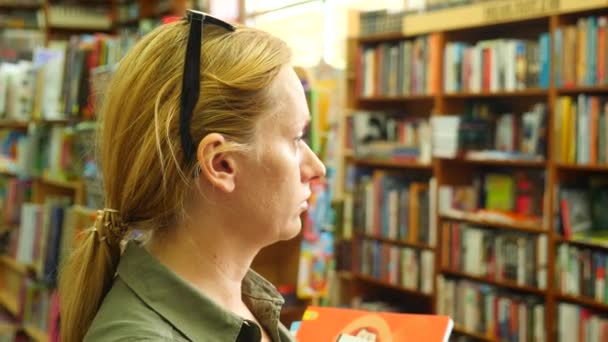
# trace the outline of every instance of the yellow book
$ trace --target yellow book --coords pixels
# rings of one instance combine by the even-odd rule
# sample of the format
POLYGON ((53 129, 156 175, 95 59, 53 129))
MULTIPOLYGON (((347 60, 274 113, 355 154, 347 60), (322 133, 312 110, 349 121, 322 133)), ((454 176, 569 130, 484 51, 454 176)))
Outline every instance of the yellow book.
POLYGON ((577 49, 577 59, 576 80, 576 84, 581 85, 585 85, 586 58, 587 48, 586 44, 587 28, 587 20, 583 18, 578 20, 577 49))
POLYGON ((571 110, 571 97, 561 97, 560 100, 560 108, 561 110, 560 117, 562 121, 561 124, 561 129, 559 133, 558 131, 560 142, 560 149, 561 155, 559 159, 562 162, 567 163, 569 162, 570 146, 573 143, 570 139, 571 127, 570 129, 571 122, 570 118, 571 110))
POLYGON ((570 106, 568 128, 569 132, 568 143, 569 145, 568 158, 567 162, 571 164, 576 164, 576 153, 578 141, 577 136, 577 124, 578 120, 577 119, 578 114, 577 106, 571 104, 570 106))

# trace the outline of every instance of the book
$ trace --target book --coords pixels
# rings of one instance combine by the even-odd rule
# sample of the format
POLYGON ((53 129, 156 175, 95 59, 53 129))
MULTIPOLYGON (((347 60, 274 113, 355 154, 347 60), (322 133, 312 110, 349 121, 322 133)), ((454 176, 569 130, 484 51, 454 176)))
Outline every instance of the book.
POLYGON ((309 306, 305 312, 296 334, 297 340, 301 342, 320 341, 342 342, 347 341, 375 341, 379 342, 402 341, 423 341, 427 342, 442 341, 448 341, 453 327, 453 320, 447 316, 414 314, 379 312, 371 312, 360 310, 323 307, 309 306))

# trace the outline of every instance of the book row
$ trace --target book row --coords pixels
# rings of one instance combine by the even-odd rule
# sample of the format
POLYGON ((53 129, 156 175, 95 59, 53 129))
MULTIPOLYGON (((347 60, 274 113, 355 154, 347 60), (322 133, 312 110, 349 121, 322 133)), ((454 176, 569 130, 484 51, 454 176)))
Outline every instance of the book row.
POLYGON ((485 284, 463 280, 456 280, 439 276, 437 280, 438 292, 438 313, 448 315, 453 318, 456 326, 469 332, 481 334, 493 339, 504 341, 547 341, 548 336, 545 327, 545 311, 544 304, 541 299, 530 296, 523 296, 500 290, 485 284))
POLYGON ((379 281, 401 287, 409 290, 421 292, 427 294, 432 294, 433 288, 434 252, 429 250, 418 250, 413 248, 403 247, 371 240, 361 239, 358 243, 358 252, 360 257, 359 264, 355 265, 357 272, 363 275, 375 278, 379 281))
POLYGON ((373 158, 386 160, 425 163, 430 163, 431 157, 431 134, 429 120, 421 118, 410 118, 392 113, 359 111, 350 116, 347 120, 346 135, 346 148, 351 149, 357 158, 373 158))
POLYGON ((383 43, 378 45, 364 46, 359 49, 357 56, 357 75, 356 92, 360 97, 385 96, 405 96, 412 95, 433 94, 437 91, 439 86, 438 63, 440 51, 438 35, 434 34, 427 36, 422 36, 412 40, 406 40, 395 43, 383 43))
POLYGON ((550 71, 550 37, 548 33, 542 33, 537 40, 503 39, 482 40, 473 45, 466 42, 447 42, 444 52, 444 81, 443 88, 446 93, 465 92, 490 92, 524 90, 530 88, 548 88, 550 71))
POLYGON ((607 85, 608 81, 606 70, 608 61, 607 46, 608 33, 606 34, 608 17, 604 16, 591 16, 580 18, 574 24, 558 27, 554 33, 555 81, 557 86, 565 88, 577 86, 607 85))
POLYGON ((497 111, 482 103, 475 103, 462 115, 449 115, 435 116, 431 117, 432 143, 433 156, 443 158, 453 158, 463 156, 470 159, 537 160, 545 160, 547 151, 547 106, 543 103, 538 103, 532 106, 529 110, 522 113, 515 113, 510 110, 501 110, 497 111))
POLYGON ((608 98, 581 94, 575 98, 568 96, 560 97, 556 104, 554 125, 555 139, 555 159, 559 162, 571 164, 608 164, 608 98))
POLYGON ((137 35, 125 35, 114 37, 102 34, 93 35, 73 35, 68 41, 60 40, 49 41, 48 48, 38 41, 34 46, 29 45, 21 47, 10 41, 8 46, 14 47, 14 59, 0 63, 0 118, 20 121, 37 120, 61 120, 71 118, 93 118, 97 109, 97 101, 104 84, 98 81, 97 74, 111 68, 137 39, 137 35))
POLYGON ((440 214, 449 215, 452 211, 475 212, 484 211, 516 221, 540 220, 543 218, 545 195, 545 172, 533 170, 505 170, 498 172, 474 172, 471 176, 471 182, 467 185, 440 185, 438 192, 438 205, 440 214))
POLYGON ((443 245, 442 252, 442 262, 444 269, 494 281, 545 289, 547 285, 547 268, 548 256, 546 235, 535 235, 508 231, 490 230, 455 222, 445 222, 442 226, 442 241, 443 245))
POLYGON ((588 309, 569 303, 559 303, 557 306, 557 313, 558 317, 557 326, 557 342, 572 342, 570 341, 587 342, 604 341, 608 340, 608 317, 599 315, 588 309))
POLYGON ((556 286, 561 293, 566 295, 581 296, 594 300, 600 303, 608 303, 608 278, 606 270, 608 266, 608 253, 604 251, 593 250, 567 244, 558 244, 556 251, 556 255, 555 282, 556 286))
POLYGON ((357 183, 353 199, 353 225, 354 231, 360 234, 413 243, 419 243, 432 246, 436 243, 436 235, 431 228, 431 191, 429 190, 432 185, 429 181, 416 181, 403 176, 389 173, 383 170, 373 170, 372 174, 365 174, 360 177, 357 183))

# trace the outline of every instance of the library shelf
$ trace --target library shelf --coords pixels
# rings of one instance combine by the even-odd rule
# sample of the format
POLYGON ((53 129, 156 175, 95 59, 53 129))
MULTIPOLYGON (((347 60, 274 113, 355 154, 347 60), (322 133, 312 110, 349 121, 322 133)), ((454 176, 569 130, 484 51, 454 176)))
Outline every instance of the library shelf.
POLYGON ((351 271, 343 270, 339 270, 341 271, 337 271, 337 274, 340 279, 345 280, 349 280, 349 281, 354 279, 353 273, 351 271))
POLYGON ((490 220, 473 213, 467 213, 459 211, 454 211, 449 213, 440 213, 440 219, 447 220, 458 221, 485 227, 496 228, 501 228, 526 232, 530 233, 541 234, 549 232, 545 229, 542 229, 542 222, 510 222, 494 220, 490 220))
POLYGON ((429 299, 433 298, 433 295, 431 294, 422 293, 421 291, 412 289, 405 288, 405 287, 377 279, 374 277, 355 272, 353 272, 353 278, 364 282, 376 285, 383 287, 400 291, 404 293, 415 295, 419 297, 429 299))
POLYGON ((566 95, 584 93, 608 93, 608 86, 604 85, 600 85, 598 86, 582 86, 566 87, 558 88, 558 93, 561 95, 566 95))
POLYGON ((0 4, 0 9, 7 10, 37 10, 43 8, 43 4, 42 2, 38 3, 21 3, 15 2, 13 3, 6 3, 0 4))
POLYGON ((426 244, 416 242, 412 242, 406 241, 387 238, 370 235, 362 234, 356 234, 356 237, 360 239, 370 240, 374 240, 376 241, 400 246, 426 250, 434 250, 434 247, 426 244))
POLYGON ((0 289, 0 306, 6 309, 11 315, 15 316, 15 317, 19 315, 19 304, 17 298, 9 293, 4 289, 0 289))
POLYGON ((453 333, 460 335, 461 335, 472 338, 478 341, 490 342, 496 340, 489 336, 484 334, 473 332, 468 331, 462 327, 458 325, 455 324, 453 328, 453 333))
POLYGON ((7 120, 0 120, 0 128, 9 129, 27 129, 28 125, 29 125, 29 121, 25 121, 7 120))
POLYGON ((494 166, 500 167, 543 168, 547 166, 547 162, 543 160, 535 160, 515 159, 511 160, 507 159, 492 159, 470 158, 462 157, 464 158, 438 158, 441 160, 451 162, 465 163, 471 165, 494 166))
POLYGON ((556 299, 561 301, 568 302, 584 306, 593 309, 600 311, 605 313, 608 312, 608 303, 599 302, 591 298, 580 296, 564 295, 566 294, 556 293, 556 299))
POLYGON ((374 35, 365 36, 357 38, 359 43, 364 44, 369 44, 386 42, 402 40, 408 38, 403 33, 399 32, 392 32, 394 33, 372 34, 374 35))
POLYGON ((566 243, 582 247, 585 247, 595 249, 599 249, 608 250, 608 241, 607 241, 603 243, 599 242, 595 242, 591 240, 574 240, 561 237, 556 237, 554 242, 561 243, 566 243))
POLYGON ((36 327, 28 324, 23 327, 23 331, 32 339, 37 342, 45 342, 49 341, 49 337, 47 333, 36 327))
POLYGON ((380 96, 360 97, 356 100, 361 104, 382 103, 398 102, 417 101, 434 101, 434 95, 428 94, 415 94, 417 95, 393 96, 388 96, 384 95, 380 96))
POLYGON ((397 168, 405 168, 425 170, 432 170, 432 164, 414 162, 402 161, 396 161, 387 159, 373 158, 360 158, 353 156, 349 156, 347 160, 354 164, 362 166, 382 167, 397 168))
POLYGON ((444 269, 440 272, 445 275, 453 277, 462 278, 475 281, 480 282, 499 287, 520 292, 524 292, 535 295, 542 296, 547 292, 535 287, 524 285, 520 285, 512 281, 508 281, 502 280, 503 281, 492 280, 485 277, 476 276, 472 275, 462 272, 458 271, 453 271, 448 269, 444 269))
POLYGON ((579 164, 557 163, 556 168, 561 171, 580 172, 608 172, 608 165, 601 165, 579 164))
POLYGON ((84 184, 80 181, 67 181, 55 179, 48 177, 40 177, 39 180, 44 184, 58 188, 68 189, 76 191, 80 190, 84 184))
POLYGON ((17 177, 18 175, 14 172, 7 170, 0 169, 0 175, 6 176, 9 177, 17 177))
POLYGON ((444 96, 447 99, 456 99, 479 98, 485 98, 518 97, 539 97, 548 95, 548 90, 540 88, 532 88, 530 89, 511 91, 484 92, 465 92, 445 93, 444 96))
POLYGON ((23 264, 17 261, 13 258, 9 256, 5 255, 1 255, 3 256, 0 256, 0 264, 5 266, 20 274, 25 275, 26 275, 33 271, 33 266, 23 264))

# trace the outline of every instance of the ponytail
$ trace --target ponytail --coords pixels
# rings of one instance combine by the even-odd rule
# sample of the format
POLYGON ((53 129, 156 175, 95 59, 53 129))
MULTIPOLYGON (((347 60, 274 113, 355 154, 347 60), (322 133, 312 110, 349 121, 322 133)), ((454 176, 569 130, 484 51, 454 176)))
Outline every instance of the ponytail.
POLYGON ((121 242, 126 234, 126 225, 123 224, 117 211, 112 209, 106 209, 98 211, 94 227, 84 231, 85 237, 82 243, 75 249, 62 268, 59 280, 60 314, 61 327, 60 325, 61 342, 79 342, 83 340, 105 296, 111 287, 121 253, 121 242))

